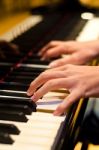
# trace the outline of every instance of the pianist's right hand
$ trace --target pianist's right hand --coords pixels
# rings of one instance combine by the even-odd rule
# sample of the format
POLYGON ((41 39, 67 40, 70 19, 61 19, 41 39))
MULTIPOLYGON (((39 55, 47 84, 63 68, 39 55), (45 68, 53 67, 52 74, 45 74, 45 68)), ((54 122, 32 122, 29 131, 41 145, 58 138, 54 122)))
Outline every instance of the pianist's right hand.
POLYGON ((85 64, 95 58, 99 55, 99 40, 95 41, 84 42, 70 41, 53 41, 49 43, 44 47, 43 47, 39 53, 39 55, 43 58, 41 59, 46 59, 54 57, 57 57, 63 54, 66 54, 65 58, 61 58, 51 62, 49 66, 52 67, 50 68, 56 67, 67 64, 85 64))
POLYGON ((60 115, 64 112, 65 112, 68 107, 76 101, 83 97, 83 98, 88 97, 99 97, 99 66, 89 66, 71 65, 65 65, 63 66, 51 69, 48 70, 39 75, 35 80, 31 82, 30 86, 27 92, 28 95, 31 96, 31 99, 36 102, 37 101, 44 95, 48 92, 54 90, 58 89, 63 88, 68 90, 70 94, 69 94, 57 108, 54 113, 54 115, 60 115))

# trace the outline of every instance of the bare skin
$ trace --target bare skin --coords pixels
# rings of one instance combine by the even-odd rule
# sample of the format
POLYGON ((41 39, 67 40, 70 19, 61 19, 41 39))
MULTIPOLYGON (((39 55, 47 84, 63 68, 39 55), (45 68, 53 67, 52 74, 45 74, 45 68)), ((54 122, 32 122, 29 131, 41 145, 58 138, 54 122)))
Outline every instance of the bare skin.
POLYGON ((38 54, 42 57, 43 60, 50 58, 57 57, 63 54, 66 54, 66 57, 65 58, 61 58, 51 62, 49 65, 51 68, 56 67, 67 64, 85 64, 90 61, 94 59, 95 58, 99 55, 99 40, 95 41, 84 42, 70 41, 65 41, 67 42, 61 41, 53 41, 49 43, 44 47, 41 50, 38 54))
POLYGON ((48 70, 40 74, 35 80, 31 82, 30 86, 28 89, 27 93, 30 97, 31 95, 31 99, 36 102, 37 101, 45 94, 50 91, 55 90, 60 88, 64 88, 68 90, 70 94, 67 96, 57 108, 54 112, 54 115, 60 115, 65 112, 68 107, 76 101, 83 97, 83 98, 92 96, 93 97, 99 97, 99 66, 86 66, 68 65, 63 65, 63 66, 51 69, 48 70))

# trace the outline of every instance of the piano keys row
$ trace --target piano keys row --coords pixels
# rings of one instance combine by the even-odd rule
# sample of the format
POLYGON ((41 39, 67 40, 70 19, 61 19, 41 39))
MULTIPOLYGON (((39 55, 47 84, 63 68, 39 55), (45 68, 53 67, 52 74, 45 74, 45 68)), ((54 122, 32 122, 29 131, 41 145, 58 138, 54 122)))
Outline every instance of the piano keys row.
POLYGON ((28 74, 34 71, 34 78, 36 74, 36 70, 39 74, 40 73, 42 69, 30 68, 26 67, 18 67, 18 68, 12 71, 7 78, 7 80, 5 77, 4 82, 0 82, 0 120, 2 132, 0 134, 0 145, 0 149, 19 149, 23 148, 25 149, 27 148, 32 149, 34 148, 38 150, 41 149, 49 149, 53 146, 54 140, 56 136, 56 133, 58 130, 64 117, 55 117, 51 114, 47 113, 35 112, 36 110, 36 104, 29 98, 27 96, 25 91, 29 84, 30 80, 28 80, 28 77, 31 77, 31 81, 33 78, 33 74, 28 74), (20 75, 24 71, 26 71, 26 77, 23 76, 23 80, 21 80, 20 75), (19 74, 19 79, 18 77, 19 74))
POLYGON ((39 57, 37 56, 29 56, 29 58, 28 58, 21 63, 15 65, 13 59, 10 59, 5 62, 5 61, 0 64, 3 69, 3 66, 9 65, 11 69, 8 73, 9 74, 5 75, 0 84, 0 117, 1 127, 2 131, 0 135, 0 143, 1 143, 0 147, 3 149, 20 149, 22 148, 27 149, 28 146, 29 148, 30 149, 50 149, 53 145, 55 137, 57 132, 60 127, 64 117, 57 119, 59 120, 58 122, 52 114, 36 112, 36 104, 32 102, 30 98, 27 97, 26 92, 27 89, 31 81, 37 77, 42 71, 44 71, 47 66, 48 62, 44 61, 40 61, 39 57), (47 119, 49 115, 52 121, 51 116, 53 119, 52 123, 49 119, 47 120, 49 120, 48 124, 46 119, 46 117, 47 119), (50 121, 51 124, 51 130, 50 128, 50 124, 48 128, 48 125, 50 121), (32 65, 31 67, 27 67, 29 63, 29 66, 32 65), (25 129, 29 126, 30 130, 29 129, 25 129), (35 137, 34 140, 32 140, 32 137, 35 137), (47 128, 45 130, 45 126, 46 124, 47 128), (32 123, 31 124, 31 117, 32 119, 32 123), (33 130, 32 128, 32 124, 33 123, 33 130), (7 129, 9 126, 9 130, 7 129), (33 67, 34 64, 35 67, 33 67))
POLYGON ((5 149, 12 150, 10 149, 15 150, 25 148, 23 149, 28 149, 32 150, 33 149, 40 150, 44 150, 54 148, 54 146, 53 144, 57 134, 58 130, 62 127, 62 123, 64 119, 64 117, 54 117, 52 114, 39 112, 33 112, 31 116, 27 115, 28 120, 29 119, 27 123, 14 121, 0 121, 0 129, 2 129, 2 131, 0 133, 0 142, 4 144, 0 144, 0 150, 7 150, 5 149))

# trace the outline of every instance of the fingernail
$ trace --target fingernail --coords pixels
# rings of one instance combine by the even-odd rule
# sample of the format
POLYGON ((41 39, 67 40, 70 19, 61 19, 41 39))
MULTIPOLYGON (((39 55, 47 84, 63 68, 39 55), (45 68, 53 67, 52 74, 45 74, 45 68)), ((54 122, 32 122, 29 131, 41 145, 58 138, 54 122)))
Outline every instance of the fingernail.
POLYGON ((30 96, 31 96, 29 92, 27 90, 27 95, 30 96))
POLYGON ((55 67, 56 65, 56 63, 51 63, 50 62, 49 67, 55 67))
POLYGON ((34 94, 32 97, 31 95, 31 98, 35 103, 36 99, 34 94))
POLYGON ((53 115, 56 116, 60 115, 59 114, 59 112, 58 111, 54 111, 53 115))

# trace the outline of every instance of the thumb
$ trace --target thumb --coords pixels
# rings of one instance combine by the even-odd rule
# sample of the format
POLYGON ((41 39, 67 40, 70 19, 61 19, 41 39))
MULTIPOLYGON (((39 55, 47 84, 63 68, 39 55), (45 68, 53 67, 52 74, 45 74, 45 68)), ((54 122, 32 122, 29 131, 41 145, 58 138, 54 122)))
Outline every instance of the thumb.
POLYGON ((70 93, 63 101, 57 108, 54 112, 54 115, 57 115, 55 116, 63 114, 65 111, 66 113, 66 109, 70 106, 76 101, 80 99, 82 96, 81 92, 77 89, 76 89, 70 93))

